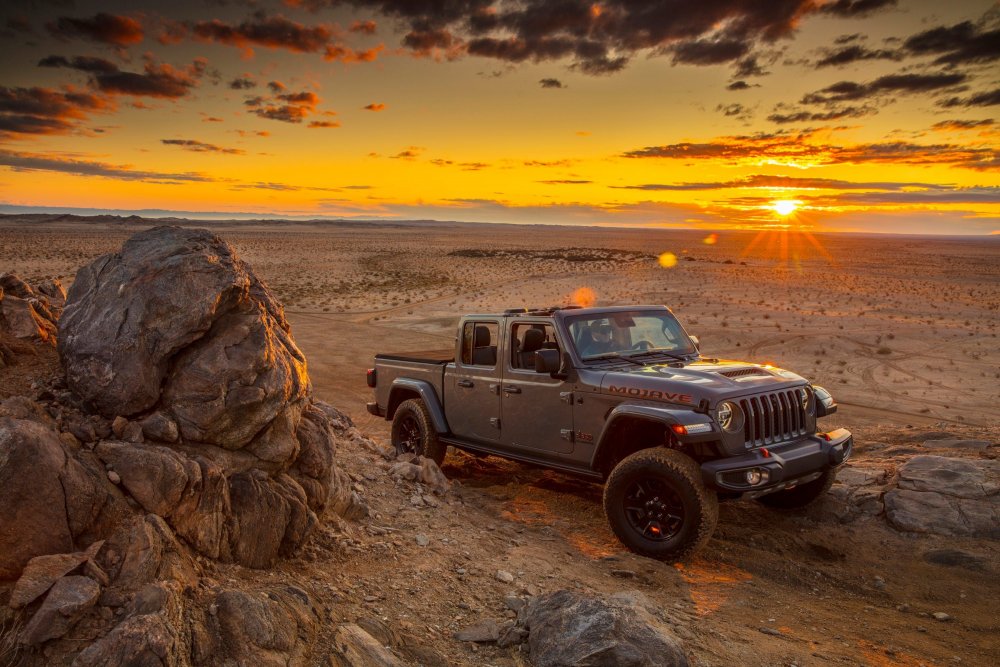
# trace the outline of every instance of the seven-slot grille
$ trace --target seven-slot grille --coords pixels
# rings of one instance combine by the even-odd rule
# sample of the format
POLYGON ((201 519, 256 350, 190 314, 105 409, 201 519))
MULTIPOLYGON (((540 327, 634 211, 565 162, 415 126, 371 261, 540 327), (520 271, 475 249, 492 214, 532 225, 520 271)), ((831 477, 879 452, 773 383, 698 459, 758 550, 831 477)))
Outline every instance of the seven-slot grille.
POLYGON ((745 444, 747 448, 769 445, 793 439, 806 433, 806 410, 803 405, 801 389, 796 388, 740 399, 738 402, 744 414, 744 426, 745 444))

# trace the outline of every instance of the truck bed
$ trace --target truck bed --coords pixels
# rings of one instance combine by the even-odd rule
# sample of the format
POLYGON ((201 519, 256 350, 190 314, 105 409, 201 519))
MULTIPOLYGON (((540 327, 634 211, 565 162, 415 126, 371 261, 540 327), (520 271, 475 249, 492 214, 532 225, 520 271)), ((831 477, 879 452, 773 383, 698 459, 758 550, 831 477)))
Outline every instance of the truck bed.
POLYGON ((411 352, 393 353, 381 353, 375 355, 375 359, 409 362, 437 364, 442 365, 455 361, 455 352, 454 348, 448 348, 446 349, 415 351, 411 352))

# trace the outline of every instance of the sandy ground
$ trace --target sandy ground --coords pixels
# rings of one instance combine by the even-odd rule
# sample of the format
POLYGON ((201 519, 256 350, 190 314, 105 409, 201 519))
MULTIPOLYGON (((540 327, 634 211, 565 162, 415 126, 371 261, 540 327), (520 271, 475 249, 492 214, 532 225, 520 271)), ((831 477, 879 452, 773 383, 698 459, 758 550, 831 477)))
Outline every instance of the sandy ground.
MULTIPOLYGON (((825 425, 849 427, 857 436, 856 464, 892 469, 926 433, 937 431, 996 440, 1000 414, 1000 352, 996 341, 1000 288, 1000 241, 728 232, 705 244, 707 233, 488 226, 214 224, 208 225, 234 244, 286 305, 294 336, 307 355, 316 393, 349 413, 364 433, 384 442, 387 424, 366 414, 364 372, 376 352, 451 346, 458 314, 594 299, 597 304, 666 303, 701 341, 704 354, 783 365, 832 390, 842 407, 825 425), (677 263, 663 268, 656 257, 671 252, 677 263)), ((1000 663, 1000 553, 995 542, 900 535, 876 518, 843 524, 825 508, 784 515, 745 501, 723 504, 718 530, 699 560, 684 567, 666 565, 624 553, 609 531, 600 509, 600 487, 496 459, 450 454, 444 471, 459 484, 434 507, 410 502, 416 490, 384 476, 380 458, 364 449, 346 447, 339 454, 376 513, 368 525, 326 529, 297 557, 269 575, 295 579, 328 603, 331 620, 379 619, 394 629, 409 658, 460 664, 523 665, 517 651, 455 642, 452 631, 485 618, 504 618, 507 593, 574 587, 596 591, 640 590, 664 611, 696 665, 988 665, 1000 663), (929 563, 925 553, 941 546, 983 554, 986 569, 972 570, 929 563), (515 584, 504 584, 493 576, 501 569, 516 575, 515 584), (940 610, 955 618, 942 623, 929 616, 940 610), (429 536, 429 546, 418 546, 416 534, 429 536)), ((0 267, 32 281, 53 276, 68 282, 79 265, 117 246, 140 226, 112 223, 36 222, 0 219, 0 267)))

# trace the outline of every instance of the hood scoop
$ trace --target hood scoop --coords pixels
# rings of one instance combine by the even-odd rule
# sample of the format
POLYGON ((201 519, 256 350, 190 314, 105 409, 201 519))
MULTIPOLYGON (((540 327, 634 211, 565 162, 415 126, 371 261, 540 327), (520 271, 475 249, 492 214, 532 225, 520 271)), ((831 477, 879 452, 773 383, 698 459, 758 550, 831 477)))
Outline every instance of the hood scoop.
POLYGON ((717 372, 721 375, 730 378, 736 378, 752 376, 764 376, 773 377, 773 374, 763 368, 755 367, 747 368, 717 372))

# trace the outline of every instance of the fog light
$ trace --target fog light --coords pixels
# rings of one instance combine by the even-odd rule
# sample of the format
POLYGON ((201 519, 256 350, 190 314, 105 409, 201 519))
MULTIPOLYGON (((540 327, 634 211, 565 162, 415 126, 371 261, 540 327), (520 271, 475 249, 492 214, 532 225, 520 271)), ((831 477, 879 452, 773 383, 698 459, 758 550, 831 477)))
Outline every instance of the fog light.
POLYGON ((769 472, 765 469, 754 468, 745 472, 746 481, 750 486, 755 486, 768 481, 769 477, 769 472))

